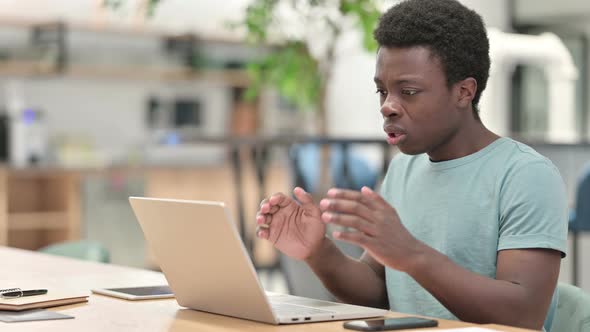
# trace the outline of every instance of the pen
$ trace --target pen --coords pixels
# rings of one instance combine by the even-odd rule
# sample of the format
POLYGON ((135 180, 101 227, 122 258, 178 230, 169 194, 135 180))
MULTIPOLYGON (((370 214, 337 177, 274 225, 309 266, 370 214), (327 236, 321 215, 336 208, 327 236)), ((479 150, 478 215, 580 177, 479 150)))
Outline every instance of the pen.
POLYGON ((32 290, 25 290, 13 291, 2 293, 0 295, 3 297, 22 297, 29 296, 42 295, 47 293, 47 289, 34 289, 32 290))

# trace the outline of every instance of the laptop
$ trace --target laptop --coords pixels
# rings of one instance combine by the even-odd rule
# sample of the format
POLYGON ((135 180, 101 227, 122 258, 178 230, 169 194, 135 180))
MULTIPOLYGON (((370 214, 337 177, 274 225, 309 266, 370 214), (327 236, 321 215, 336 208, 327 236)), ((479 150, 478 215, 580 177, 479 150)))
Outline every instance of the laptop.
POLYGON ((288 324, 376 317, 385 315, 388 310, 318 300, 290 295, 266 292, 261 285, 251 260, 238 233, 237 228, 224 204, 220 202, 196 201, 165 199, 130 197, 130 203, 145 236, 148 245, 160 266, 180 306, 196 310, 257 321, 272 324, 288 324))

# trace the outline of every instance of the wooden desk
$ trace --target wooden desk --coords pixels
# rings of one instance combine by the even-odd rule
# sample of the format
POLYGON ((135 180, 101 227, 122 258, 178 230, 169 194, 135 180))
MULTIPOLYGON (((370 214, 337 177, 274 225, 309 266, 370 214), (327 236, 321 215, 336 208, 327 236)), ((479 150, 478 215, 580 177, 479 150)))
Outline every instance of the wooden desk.
MULTIPOLYGON (((276 326, 185 309, 181 307, 172 299, 137 301, 128 301, 92 294, 88 303, 51 308, 51 310, 74 316, 76 319, 50 321, 11 323, 0 323, 0 330, 5 331, 155 331, 177 332, 190 331, 299 331, 303 330, 326 331, 349 331, 342 328, 342 322, 317 323, 302 325, 288 325, 276 326)), ((58 287, 63 286, 84 290, 103 287, 140 286, 167 283, 162 273, 144 270, 75 260, 0 246, 0 260, 2 264, 0 276, 0 286, 3 280, 18 281, 29 279, 41 282, 48 287, 58 287)), ((439 320, 441 328, 467 327, 476 325, 453 321, 439 320)), ((487 326, 503 331, 515 332, 528 330, 496 326, 487 326)), ((404 316, 393 312, 389 315, 393 317, 404 316)))

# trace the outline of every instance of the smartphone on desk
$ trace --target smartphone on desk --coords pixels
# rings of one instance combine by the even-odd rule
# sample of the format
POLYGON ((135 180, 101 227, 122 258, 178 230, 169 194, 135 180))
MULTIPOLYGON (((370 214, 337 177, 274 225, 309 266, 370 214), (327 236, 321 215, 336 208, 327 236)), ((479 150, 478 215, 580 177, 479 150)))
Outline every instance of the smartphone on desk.
POLYGON ((438 322, 435 320, 417 317, 404 317, 400 318, 392 318, 372 320, 359 320, 344 322, 343 327, 347 329, 362 331, 380 331, 397 330, 419 328, 434 327, 438 326, 438 322))
POLYGON ((168 298, 173 298, 174 295, 169 286, 165 285, 159 286, 130 287, 120 288, 112 288, 92 289, 92 292, 99 294, 105 295, 131 300, 157 299, 168 298))

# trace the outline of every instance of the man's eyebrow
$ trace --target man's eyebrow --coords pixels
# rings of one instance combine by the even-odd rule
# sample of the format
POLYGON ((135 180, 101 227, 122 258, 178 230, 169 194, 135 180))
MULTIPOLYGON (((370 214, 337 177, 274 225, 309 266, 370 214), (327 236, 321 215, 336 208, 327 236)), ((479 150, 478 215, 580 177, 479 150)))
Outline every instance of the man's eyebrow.
POLYGON ((417 80, 409 79, 402 79, 394 81, 396 82, 394 83, 398 84, 417 84, 418 82, 417 80))
MULTIPOLYGON (((420 83, 416 80, 410 79, 397 79, 399 80, 395 80, 391 83, 397 84, 395 85, 406 84, 416 84, 420 83)), ((383 83, 378 77, 374 77, 374 82, 377 84, 383 84, 383 83)))

